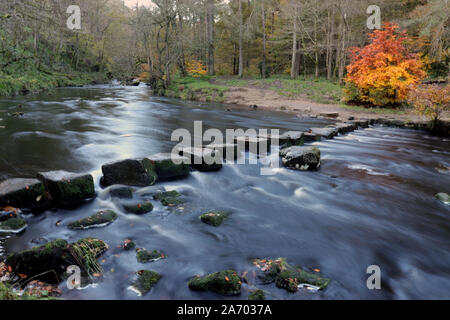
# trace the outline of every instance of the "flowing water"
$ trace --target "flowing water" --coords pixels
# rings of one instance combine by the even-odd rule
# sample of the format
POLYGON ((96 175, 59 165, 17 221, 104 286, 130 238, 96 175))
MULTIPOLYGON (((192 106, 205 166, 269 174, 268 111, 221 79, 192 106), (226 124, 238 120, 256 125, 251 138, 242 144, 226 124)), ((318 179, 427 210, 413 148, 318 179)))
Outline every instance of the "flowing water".
MULTIPOLYGON (((155 209, 145 216, 127 215, 98 184, 102 164, 115 160, 170 151, 176 143, 170 141, 172 130, 179 128, 193 129, 193 120, 202 120, 204 129, 211 128, 274 128, 283 130, 304 130, 331 124, 325 120, 297 118, 285 113, 254 111, 243 109, 227 111, 226 106, 185 102, 151 96, 146 87, 97 87, 59 89, 44 94, 0 100, 0 180, 12 177, 33 177, 39 171, 64 169, 69 171, 93 173, 96 183, 98 198, 74 210, 54 210, 26 217, 29 227, 24 233, 6 240, 6 250, 11 252, 34 246, 36 242, 62 238, 71 242, 87 236, 93 236, 106 241, 111 248, 101 259, 105 272, 98 285, 71 291, 62 283, 63 297, 69 299, 203 299, 218 298, 212 293, 190 291, 186 284, 192 276, 232 268, 240 272, 253 270, 250 259, 260 257, 285 257, 294 264, 320 269, 322 274, 332 279, 327 289, 316 293, 305 292, 289 293, 272 285, 257 285, 268 292, 271 299, 405 299, 450 297, 450 208, 434 199, 433 195, 438 192, 449 192, 450 141, 420 131, 379 127, 364 129, 330 140, 314 143, 322 150, 323 162, 319 172, 300 172, 279 168, 272 176, 260 176, 261 165, 225 165, 221 171, 209 173, 192 172, 189 178, 137 190, 135 198, 144 199, 158 189, 179 190, 188 201, 182 208, 167 208, 154 201, 155 209), (68 222, 91 214, 101 208, 110 208, 119 213, 119 219, 107 227, 80 231, 67 229, 68 222), (127 288, 138 269, 150 269, 161 273, 163 277, 150 293, 141 298, 127 288), (163 250, 170 258, 144 265, 137 263, 134 251, 126 252, 116 247, 127 238, 132 238, 138 247, 163 250), (231 211, 231 217, 219 228, 206 226, 197 217, 211 208, 231 211), (381 290, 368 290, 366 268, 377 264, 381 269, 381 290), (25 113, 20 117, 11 116, 18 111, 25 113)), ((239 298, 246 299, 249 287, 245 286, 239 298)))

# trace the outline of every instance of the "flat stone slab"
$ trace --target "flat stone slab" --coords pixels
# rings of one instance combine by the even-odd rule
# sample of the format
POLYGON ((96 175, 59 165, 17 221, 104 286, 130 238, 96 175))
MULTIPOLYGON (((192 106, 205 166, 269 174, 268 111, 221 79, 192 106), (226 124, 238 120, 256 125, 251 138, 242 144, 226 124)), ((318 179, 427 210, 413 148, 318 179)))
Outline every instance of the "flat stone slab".
POLYGON ((305 132, 304 135, 304 142, 314 142, 319 141, 321 140, 321 136, 318 135, 311 132, 305 132))
POLYGON ((336 124, 335 127, 338 131, 339 133, 344 134, 348 133, 355 130, 357 127, 355 124, 351 123, 338 123, 340 124, 336 124))
POLYGON ((326 127, 324 128, 311 128, 311 133, 317 136, 328 139, 332 139, 334 137, 338 134, 338 130, 335 128, 326 127))
POLYGON ((191 161, 191 166, 196 169, 200 171, 219 171, 222 167, 222 157, 218 151, 212 149, 206 148, 201 148, 187 147, 189 148, 184 148, 180 150, 180 155, 189 158, 191 161))
POLYGON ((289 146, 294 145, 302 145, 304 142, 304 133, 300 131, 287 131, 287 132, 277 135, 269 134, 262 134, 257 137, 259 137, 265 139, 269 139, 271 144, 275 143, 274 142, 273 140, 278 140, 278 145, 285 145, 289 146))
POLYGON ((157 176, 159 181, 163 181, 179 179, 187 177, 189 175, 190 171, 189 159, 178 155, 173 155, 170 153, 161 153, 153 155, 146 157, 154 163, 157 176))
POLYGON ((294 146, 285 148, 280 151, 280 156, 282 159, 283 166, 293 169, 305 171, 308 170, 314 170, 319 168, 321 163, 320 158, 320 150, 316 147, 309 147, 294 146))
POLYGON ((94 181, 92 175, 88 174, 79 174, 60 170, 60 171, 42 172, 37 174, 37 178, 42 181, 49 196, 51 201, 55 204, 61 206, 71 206, 79 204, 88 199, 95 197, 94 181))
POLYGON ((130 159, 109 163, 102 166, 103 177, 101 178, 100 183, 105 187, 116 184, 143 187, 153 185, 157 179, 157 174, 155 168, 155 164, 149 159, 144 158, 142 159, 130 159))
POLYGON ((241 155, 241 151, 239 149, 237 144, 211 144, 209 145, 205 145, 204 148, 210 149, 219 152, 221 156, 223 159, 234 160, 238 159, 241 155))
POLYGON ((245 149, 245 151, 248 151, 254 153, 259 153, 266 154, 270 152, 271 143, 271 139, 266 138, 262 137, 244 136, 239 136, 234 138, 234 140, 237 145, 238 143, 239 148, 245 149))
POLYGON ((6 180, 0 183, 0 206, 8 206, 20 208, 27 208, 31 209, 44 206, 48 204, 47 198, 43 183, 36 179, 29 179, 15 178, 6 180))
POLYGON ((349 123, 352 123, 358 127, 367 128, 369 127, 369 120, 351 120, 353 121, 349 121, 349 123))
POLYGON ((339 113, 337 112, 326 112, 318 114, 323 117, 330 118, 337 118, 339 117, 339 113))

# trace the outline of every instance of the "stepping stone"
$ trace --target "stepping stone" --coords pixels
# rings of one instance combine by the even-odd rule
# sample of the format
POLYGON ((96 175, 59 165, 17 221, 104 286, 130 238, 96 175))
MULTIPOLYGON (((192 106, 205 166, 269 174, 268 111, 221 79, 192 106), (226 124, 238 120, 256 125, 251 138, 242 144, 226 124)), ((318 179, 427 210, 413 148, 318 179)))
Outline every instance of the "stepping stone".
POLYGON ((260 137, 244 136, 237 136, 239 137, 235 137, 235 143, 238 144, 239 148, 245 149, 245 151, 248 151, 254 153, 262 154, 266 154, 270 152, 271 142, 271 140, 267 138, 260 137))
POLYGON ((94 181, 92 175, 88 174, 79 174, 60 170, 60 171, 41 172, 37 174, 37 178, 42 181, 49 196, 51 201, 55 204, 63 207, 76 205, 81 203, 88 199, 95 197, 94 181))
POLYGON ((177 155, 173 155, 170 153, 161 153, 146 157, 154 163, 157 176, 158 176, 158 181, 163 181, 179 179, 184 178, 188 176, 190 172, 190 166, 188 158, 177 155))
POLYGON ((123 185, 144 187, 152 185, 157 181, 157 175, 155 169, 155 164, 149 159, 144 158, 142 159, 128 159, 116 162, 109 163, 102 166, 103 176, 100 181, 101 185, 105 187, 117 184, 123 185))
POLYGON ((352 120, 354 121, 350 121, 348 122, 352 123, 358 127, 367 128, 369 127, 369 121, 367 120, 352 120))
POLYGON ((321 140, 321 136, 318 135, 311 132, 305 132, 304 135, 303 140, 304 138, 304 142, 314 142, 319 141, 321 140))
POLYGON ((304 133, 299 131, 288 131, 280 135, 266 134, 262 134, 258 136, 258 137, 266 139, 269 139, 271 143, 275 143, 271 139, 277 139, 279 143, 277 144, 280 145, 284 145, 288 146, 297 145, 302 145, 304 142, 304 133))
POLYGON ((336 136, 338 132, 336 128, 324 127, 326 128, 311 128, 311 133, 312 133, 317 136, 328 139, 331 139, 336 136))
POLYGON ((0 183, 0 206, 7 206, 32 209, 48 205, 47 197, 45 191, 43 183, 36 179, 28 179, 16 178, 6 180, 0 183))
POLYGON ((219 171, 222 167, 222 157, 218 151, 206 148, 202 148, 188 147, 189 148, 184 148, 180 150, 180 155, 189 158, 191 161, 191 166, 199 171, 207 172, 208 171, 219 171))
POLYGON ((330 118, 337 118, 339 117, 339 113, 337 112, 326 112, 318 114, 323 117, 330 118))
POLYGON ((320 150, 316 147, 309 147, 294 146, 285 148, 280 151, 280 157, 281 155, 283 165, 288 168, 304 171, 309 170, 314 170, 319 168, 321 163, 320 160, 320 150))

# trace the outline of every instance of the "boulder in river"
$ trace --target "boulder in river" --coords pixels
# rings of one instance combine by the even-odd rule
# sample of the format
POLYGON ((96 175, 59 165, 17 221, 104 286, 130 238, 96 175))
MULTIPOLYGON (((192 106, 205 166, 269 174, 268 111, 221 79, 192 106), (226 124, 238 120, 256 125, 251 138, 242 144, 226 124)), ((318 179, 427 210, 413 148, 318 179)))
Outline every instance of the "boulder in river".
POLYGON ((19 233, 26 229, 27 225, 26 221, 24 219, 17 217, 13 217, 8 219, 1 222, 0 223, 0 233, 19 233))
POLYGON ((439 193, 435 195, 435 198, 444 203, 445 204, 449 205, 450 203, 450 196, 446 193, 439 193))
POLYGON ((356 125, 352 123, 339 123, 334 126, 338 131, 341 134, 345 134, 355 130, 356 129, 356 125))
POLYGON ((161 153, 146 157, 154 163, 157 176, 158 176, 158 181, 163 181, 179 179, 184 178, 188 176, 190 172, 190 166, 189 159, 175 154, 173 155, 170 153, 161 153))
POLYGON ((113 186, 109 191, 110 196, 113 198, 118 198, 125 199, 123 198, 131 199, 133 196, 133 189, 129 187, 123 186, 113 186))
POLYGON ((65 207, 68 206, 73 206, 79 204, 88 199, 95 197, 94 181, 92 175, 88 174, 81 174, 64 171, 52 171, 50 172, 42 172, 37 175, 38 179, 42 181, 49 196, 51 201, 56 205, 65 207))
POLYGON ((248 300, 266 300, 266 298, 263 290, 259 289, 253 292, 248 296, 248 300))
POLYGON ((114 211, 110 210, 102 210, 88 217, 69 223, 68 226, 71 229, 83 229, 81 230, 87 229, 109 225, 117 219, 117 215, 114 211))
POLYGON ((158 261, 158 260, 167 258, 166 254, 158 250, 149 251, 145 249, 137 249, 136 257, 138 262, 143 263, 153 262, 158 261))
POLYGON ((220 226, 228 217, 228 213, 220 211, 211 211, 200 216, 200 220, 205 223, 216 227, 220 226))
POLYGON ((70 244, 65 240, 58 239, 36 247, 7 255, 6 264, 12 267, 13 272, 17 274, 23 274, 29 279, 33 277, 51 283, 59 283, 62 274, 66 272, 66 268, 71 265, 79 265, 84 271, 89 272, 91 267, 96 263, 96 259, 108 249, 107 244, 100 240, 92 238, 86 238, 70 244))
POLYGON ((40 207, 45 207, 48 203, 46 194, 43 183, 36 179, 29 179, 15 178, 6 180, 0 183, 0 206, 7 206, 32 209, 40 207))
POLYGON ((241 289, 241 281, 237 273, 233 270, 226 270, 219 272, 214 273, 201 277, 199 276, 195 277, 188 282, 188 285, 191 290, 200 291, 210 291, 218 294, 227 296, 232 295, 236 295, 240 293, 241 289))
POLYGON ((132 186, 138 186, 143 187, 153 185, 157 179, 157 175, 155 169, 155 164, 150 160, 145 158, 143 159, 128 159, 116 162, 109 163, 102 166, 103 176, 100 181, 101 185, 105 187, 117 184, 132 186))
POLYGON ((123 205, 124 208, 127 213, 138 214, 138 215, 143 214, 145 214, 151 212, 153 209, 153 205, 150 201, 146 201, 146 202, 130 205, 124 204, 126 205, 123 205))
POLYGON ((355 126, 364 128, 368 128, 370 123, 369 124, 369 120, 365 120, 359 119, 361 120, 355 120, 349 121, 349 122, 354 124, 355 126))
POLYGON ((336 128, 332 127, 326 127, 324 128, 311 128, 311 133, 317 136, 328 139, 332 139, 334 137, 338 134, 338 130, 336 128))
POLYGON ((320 151, 316 146, 311 147, 303 146, 294 146, 285 148, 280 151, 280 157, 281 155, 283 165, 286 167, 298 170, 306 171, 307 170, 314 170, 319 168, 321 163, 320 158, 320 151))
POLYGON ((144 295, 149 292, 154 285, 161 279, 161 275, 156 272, 148 270, 141 270, 137 272, 136 271, 137 279, 134 283, 133 283, 131 287, 133 291, 137 292, 140 295, 144 295))
POLYGON ((159 192, 153 196, 153 199, 161 202, 163 204, 162 205, 171 207, 179 205, 184 203, 185 201, 184 200, 180 198, 181 194, 175 190, 171 190, 173 191, 169 191, 159 192))

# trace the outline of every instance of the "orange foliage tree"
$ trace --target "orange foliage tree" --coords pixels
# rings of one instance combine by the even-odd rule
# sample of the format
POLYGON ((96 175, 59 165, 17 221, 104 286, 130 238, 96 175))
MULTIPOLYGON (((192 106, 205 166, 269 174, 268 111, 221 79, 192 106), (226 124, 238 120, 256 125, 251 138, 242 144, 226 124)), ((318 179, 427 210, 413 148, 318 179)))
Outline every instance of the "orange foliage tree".
POLYGON ((450 111, 450 84, 444 85, 427 85, 417 86, 410 91, 408 97, 409 102, 414 106, 414 109, 418 114, 423 115, 430 119, 432 122, 432 126, 435 126, 439 120, 445 113, 450 111))
POLYGON ((205 66, 200 62, 196 60, 193 60, 186 63, 186 70, 189 75, 193 77, 198 78, 207 75, 207 70, 205 66))
POLYGON ((406 45, 409 39, 405 32, 398 31, 399 26, 391 23, 384 23, 382 30, 376 30, 369 35, 370 43, 363 48, 354 47, 350 49, 351 62, 347 67, 346 86, 344 90, 344 99, 348 102, 355 102, 366 103, 379 106, 394 105, 403 102, 407 99, 409 88, 414 85, 418 84, 426 75, 422 68, 422 64, 417 54, 409 53, 406 45))

